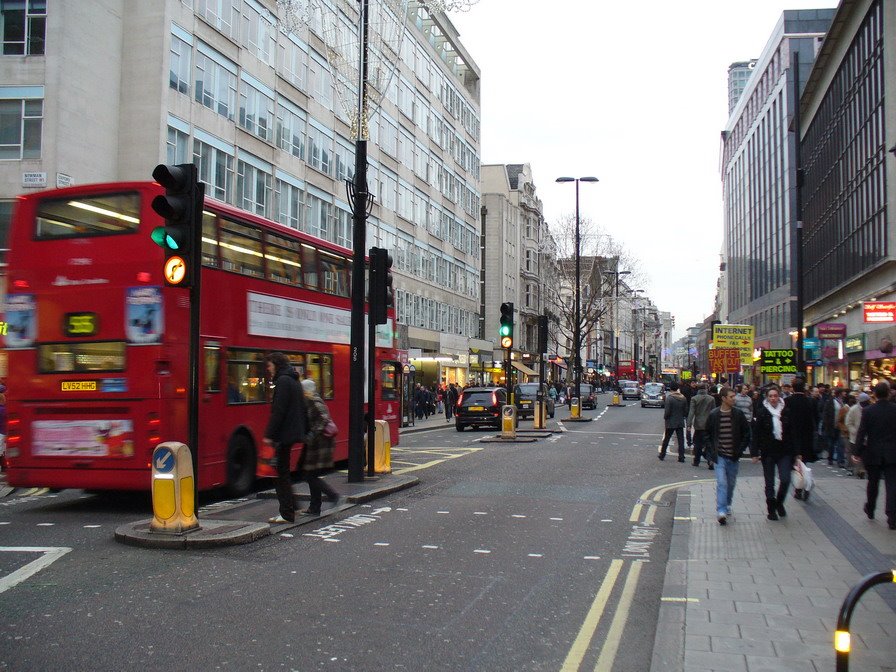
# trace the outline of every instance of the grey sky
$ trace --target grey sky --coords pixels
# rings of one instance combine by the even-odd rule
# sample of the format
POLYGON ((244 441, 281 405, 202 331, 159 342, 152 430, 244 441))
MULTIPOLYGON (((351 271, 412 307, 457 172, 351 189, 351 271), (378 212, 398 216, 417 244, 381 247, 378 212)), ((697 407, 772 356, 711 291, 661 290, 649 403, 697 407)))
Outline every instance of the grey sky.
POLYGON ((730 63, 759 57, 784 9, 833 8, 837 0, 643 0, 634 3, 615 0, 566 0, 560 3, 531 0, 481 0, 468 11, 450 13, 463 43, 482 71, 482 163, 530 163, 548 222, 575 212, 574 186, 554 183, 557 176, 597 176, 601 183, 580 185, 580 211, 625 245, 644 265, 648 282, 642 286, 658 306, 676 316, 675 337, 710 313, 715 295, 722 233, 721 183, 719 173, 720 134, 727 121, 727 69, 730 63))

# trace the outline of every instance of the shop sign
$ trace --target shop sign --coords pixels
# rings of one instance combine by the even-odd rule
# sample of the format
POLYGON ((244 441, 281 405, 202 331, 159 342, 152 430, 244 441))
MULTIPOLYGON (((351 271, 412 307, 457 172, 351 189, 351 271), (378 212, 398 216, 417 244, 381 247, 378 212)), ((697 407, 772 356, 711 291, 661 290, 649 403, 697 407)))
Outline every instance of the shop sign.
POLYGON ((864 323, 891 323, 896 322, 896 302, 864 302, 863 307, 864 323))
POLYGON ((797 363, 796 350, 792 349, 763 349, 761 363, 761 372, 765 374, 793 374, 797 373, 797 363))
POLYGON ((728 349, 732 348, 737 349, 740 353, 741 362, 746 365, 751 365, 753 361, 753 347, 755 331, 752 325, 715 324, 713 327, 713 347, 716 348, 728 349))
POLYGON ((862 352, 865 350, 865 334, 855 335, 847 336, 845 340, 845 352, 849 353, 862 352))
POLYGON ((815 330, 817 338, 824 340, 837 340, 845 338, 846 334, 846 323, 821 323, 816 326, 815 330))
POLYGON ((821 344, 819 338, 803 338, 803 345, 804 349, 812 349, 819 348, 821 344))
POLYGON ((739 349, 733 348, 714 348, 708 352, 710 368, 711 373, 735 373, 740 371, 741 357, 741 353, 739 349))

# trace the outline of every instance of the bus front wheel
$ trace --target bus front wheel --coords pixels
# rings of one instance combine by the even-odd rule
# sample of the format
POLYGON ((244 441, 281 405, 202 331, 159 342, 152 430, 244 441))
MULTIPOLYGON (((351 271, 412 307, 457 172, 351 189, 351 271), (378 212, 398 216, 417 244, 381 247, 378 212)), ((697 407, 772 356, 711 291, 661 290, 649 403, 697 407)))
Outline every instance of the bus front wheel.
POLYGON ((227 472, 227 489, 230 496, 238 497, 248 494, 252 489, 255 481, 256 467, 256 458, 254 446, 249 438, 244 434, 237 434, 232 437, 228 451, 227 472))

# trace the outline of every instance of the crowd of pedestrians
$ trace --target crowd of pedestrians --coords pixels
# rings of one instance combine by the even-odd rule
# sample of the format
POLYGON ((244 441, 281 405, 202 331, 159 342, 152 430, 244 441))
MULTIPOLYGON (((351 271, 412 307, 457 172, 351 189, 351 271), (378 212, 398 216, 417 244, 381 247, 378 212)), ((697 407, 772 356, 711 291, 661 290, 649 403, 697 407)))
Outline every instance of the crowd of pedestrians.
MULTIPOLYGON (((724 526, 731 516, 731 504, 737 480, 739 459, 746 454, 763 466, 767 518, 773 522, 787 515, 785 504, 794 470, 799 477, 806 465, 824 459, 860 478, 867 478, 865 514, 874 519, 880 481, 884 479, 886 490, 884 510, 889 528, 896 530, 896 392, 885 380, 876 384, 871 395, 820 384, 807 389, 805 381, 798 377, 785 386, 771 384, 763 387, 690 382, 681 385, 670 383, 664 409, 664 433, 658 457, 664 461, 673 433, 678 443, 678 462, 685 462, 685 441, 693 450, 693 466, 698 467, 704 459, 717 478, 717 521, 724 526)), ((796 492, 798 498, 809 498, 801 487, 796 492)))

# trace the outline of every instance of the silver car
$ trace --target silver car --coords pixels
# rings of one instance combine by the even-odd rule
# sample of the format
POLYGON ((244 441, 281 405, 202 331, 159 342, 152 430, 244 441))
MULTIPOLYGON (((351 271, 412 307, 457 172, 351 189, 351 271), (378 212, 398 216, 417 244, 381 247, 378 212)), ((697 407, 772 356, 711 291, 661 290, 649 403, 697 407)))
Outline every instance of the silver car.
POLYGON ((650 406, 663 408, 665 400, 665 386, 661 383, 652 382, 644 385, 641 396, 641 406, 646 407, 650 406))

